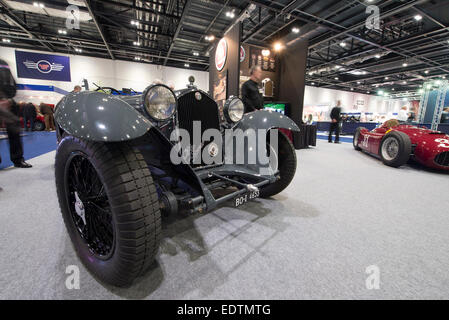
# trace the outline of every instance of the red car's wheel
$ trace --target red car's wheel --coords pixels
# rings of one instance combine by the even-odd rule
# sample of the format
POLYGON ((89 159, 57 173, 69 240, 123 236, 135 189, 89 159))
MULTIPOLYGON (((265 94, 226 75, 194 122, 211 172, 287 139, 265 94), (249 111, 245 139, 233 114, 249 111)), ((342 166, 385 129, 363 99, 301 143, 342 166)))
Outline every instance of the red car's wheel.
POLYGON ((360 128, 357 128, 354 134, 353 141, 353 146, 355 150, 359 151, 363 150, 358 146, 358 141, 360 136, 360 132, 362 129, 362 127, 358 127, 360 128))
POLYGON ((399 167, 408 162, 412 151, 412 147, 410 139, 407 134, 399 131, 392 131, 384 136, 381 142, 380 147, 379 154, 384 164, 390 166, 395 167, 399 167))

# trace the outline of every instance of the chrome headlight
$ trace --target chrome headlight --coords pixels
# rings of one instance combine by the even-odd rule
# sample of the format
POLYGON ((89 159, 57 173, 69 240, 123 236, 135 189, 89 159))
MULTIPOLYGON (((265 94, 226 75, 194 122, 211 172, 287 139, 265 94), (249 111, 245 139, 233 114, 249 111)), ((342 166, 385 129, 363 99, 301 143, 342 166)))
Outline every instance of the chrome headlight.
POLYGON ((177 105, 177 101, 176 97, 174 93, 171 89, 164 85, 160 84, 149 87, 145 92, 144 100, 145 108, 148 114, 154 119, 158 121, 163 121, 168 119, 172 117, 176 110, 177 105))
POLYGON ((225 103, 223 111, 227 121, 230 122, 235 123, 239 121, 243 118, 244 112, 244 105, 242 101, 237 97, 233 97, 231 96, 225 103))

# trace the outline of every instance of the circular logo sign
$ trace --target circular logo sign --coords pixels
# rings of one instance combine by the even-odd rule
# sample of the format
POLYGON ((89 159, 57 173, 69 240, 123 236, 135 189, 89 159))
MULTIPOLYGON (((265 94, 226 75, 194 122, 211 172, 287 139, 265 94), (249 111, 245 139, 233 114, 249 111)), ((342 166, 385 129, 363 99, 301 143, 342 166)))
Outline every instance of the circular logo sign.
POLYGON ((227 41, 223 37, 218 44, 216 51, 215 57, 215 61, 216 67, 218 71, 222 71, 226 63, 227 57, 227 41))
POLYGON ((37 62, 37 68, 39 72, 44 73, 50 73, 52 70, 52 66, 48 61, 44 60, 39 60, 41 61, 37 62))
POLYGON ((240 62, 243 62, 244 61, 246 57, 246 53, 244 48, 242 47, 244 46, 240 46, 240 62))
POLYGON ((202 98, 202 96, 200 92, 196 92, 195 95, 196 100, 200 101, 202 98))

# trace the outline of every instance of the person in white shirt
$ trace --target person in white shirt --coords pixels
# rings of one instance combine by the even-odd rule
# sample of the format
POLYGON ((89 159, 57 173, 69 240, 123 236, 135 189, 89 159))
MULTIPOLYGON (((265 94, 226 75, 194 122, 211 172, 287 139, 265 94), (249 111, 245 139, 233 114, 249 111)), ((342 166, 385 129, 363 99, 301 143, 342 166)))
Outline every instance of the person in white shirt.
POLYGON ((405 106, 403 106, 399 112, 398 116, 398 120, 401 121, 406 122, 408 119, 408 114, 407 107, 405 106))

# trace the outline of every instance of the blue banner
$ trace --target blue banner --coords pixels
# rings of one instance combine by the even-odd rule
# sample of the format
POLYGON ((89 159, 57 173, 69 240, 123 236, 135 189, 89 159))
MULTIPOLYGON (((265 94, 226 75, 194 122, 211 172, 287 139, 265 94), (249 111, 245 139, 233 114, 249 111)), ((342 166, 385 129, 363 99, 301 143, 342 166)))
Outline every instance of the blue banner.
POLYGON ((19 78, 24 78, 59 81, 64 81, 71 82, 70 62, 70 58, 66 56, 61 56, 29 52, 19 51, 15 50, 16 59, 17 73, 19 78))

